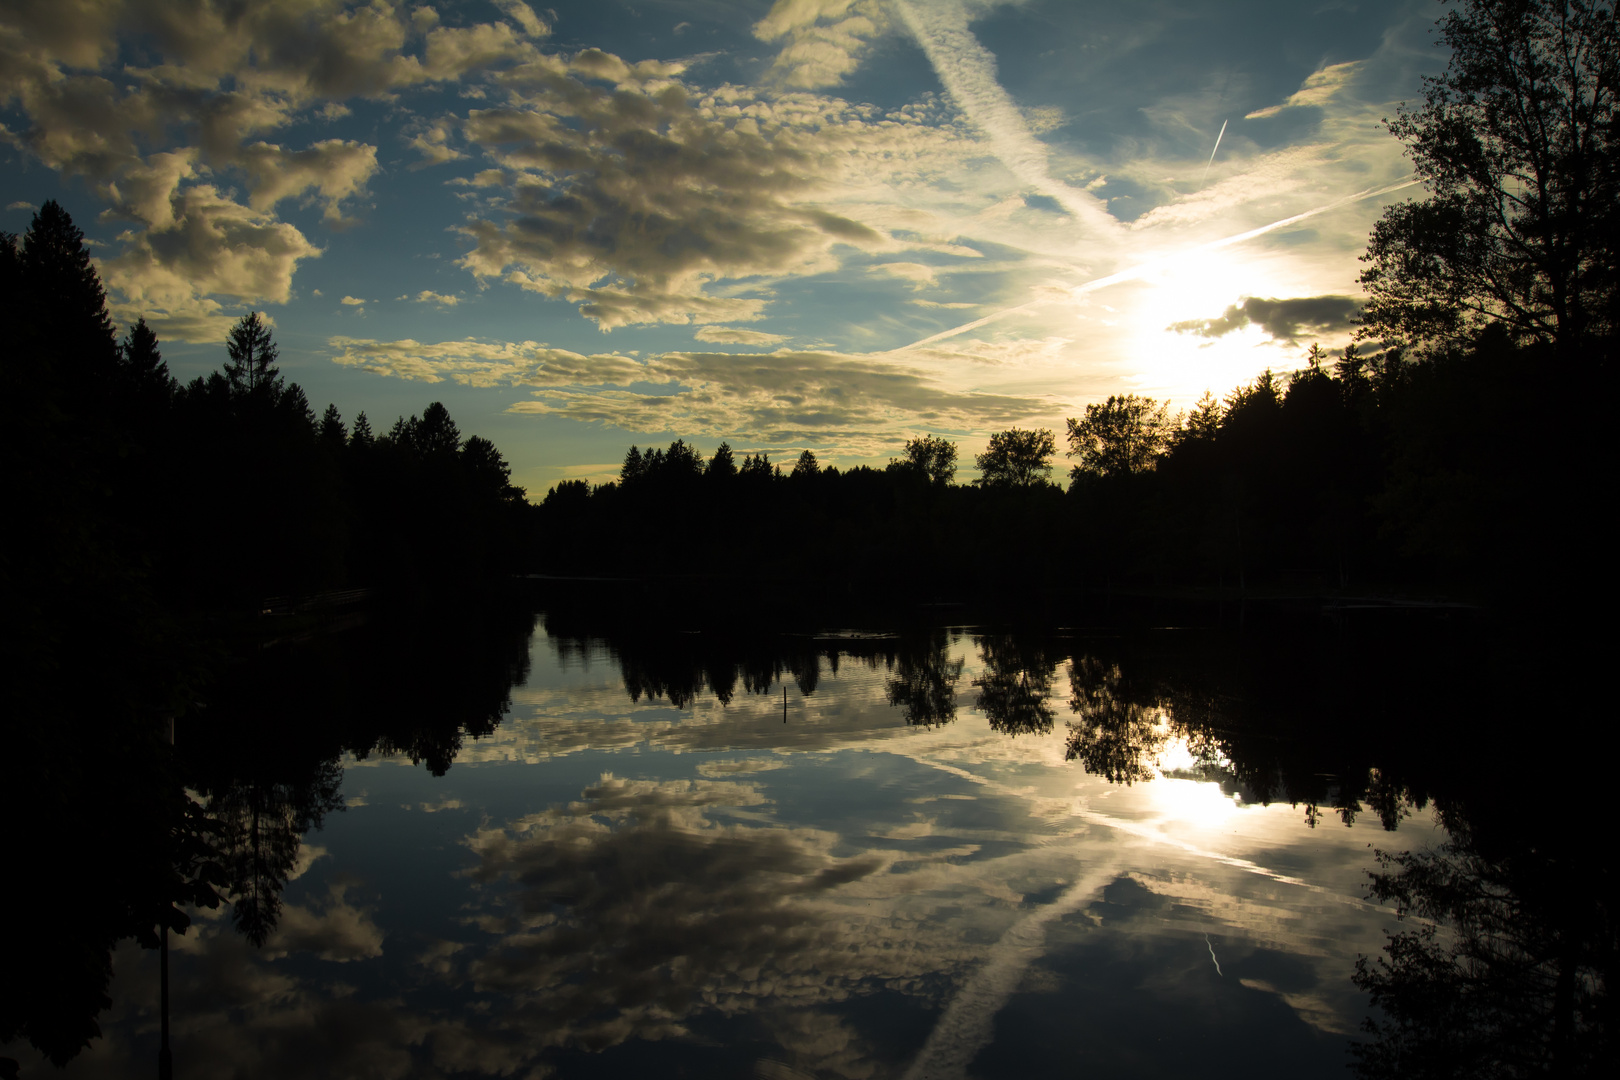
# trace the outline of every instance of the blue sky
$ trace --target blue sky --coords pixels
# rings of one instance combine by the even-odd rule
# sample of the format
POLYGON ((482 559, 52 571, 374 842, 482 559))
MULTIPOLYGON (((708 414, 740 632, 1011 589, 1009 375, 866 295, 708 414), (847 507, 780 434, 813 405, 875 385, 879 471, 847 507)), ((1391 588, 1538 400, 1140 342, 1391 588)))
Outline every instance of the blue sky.
POLYGON ((119 323, 146 317, 182 379, 218 367, 228 326, 249 309, 273 318, 285 373, 350 418, 363 408, 377 427, 442 399, 465 432, 493 437, 533 496, 565 477, 608 478, 628 445, 686 440, 790 459, 805 447, 838 464, 887 461, 913 433, 955 438, 967 462, 996 429, 1052 426, 1112 393, 1137 392, 1188 406, 1207 388, 1219 395, 1265 368, 1295 369, 1311 343, 1342 347, 1359 294, 1357 258, 1383 205, 1422 193, 1383 121, 1445 63, 1431 33, 1436 2, 982 2, 978 0, 714 0, 532 4, 511 0, 402 4, 321 0, 245 5, 207 0, 13 0, 0 15, 0 228, 20 233, 41 201, 59 199, 91 239, 119 323))

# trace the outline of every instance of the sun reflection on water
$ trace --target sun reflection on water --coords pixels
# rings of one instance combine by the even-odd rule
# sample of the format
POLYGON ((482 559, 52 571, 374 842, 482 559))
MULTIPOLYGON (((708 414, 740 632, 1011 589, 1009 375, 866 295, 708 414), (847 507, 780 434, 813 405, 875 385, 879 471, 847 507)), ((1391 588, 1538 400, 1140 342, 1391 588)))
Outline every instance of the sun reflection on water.
POLYGON ((1162 820, 1181 822, 1199 827, 1210 828, 1223 824, 1242 809, 1238 799, 1222 790, 1219 782, 1187 778, 1184 774, 1209 763, 1194 754, 1185 736, 1178 736, 1168 741, 1158 756, 1155 767, 1158 776, 1148 787, 1149 795, 1162 820))

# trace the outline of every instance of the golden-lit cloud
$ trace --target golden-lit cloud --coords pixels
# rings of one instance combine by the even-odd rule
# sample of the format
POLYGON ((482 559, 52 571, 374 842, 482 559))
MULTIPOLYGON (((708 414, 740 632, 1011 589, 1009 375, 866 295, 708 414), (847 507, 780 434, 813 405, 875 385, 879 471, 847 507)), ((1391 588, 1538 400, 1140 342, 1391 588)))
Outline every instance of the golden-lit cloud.
POLYGON ((873 39, 891 28, 888 10, 879 0, 777 0, 765 17, 755 24, 752 31, 759 40, 782 45, 765 79, 769 82, 793 89, 815 89, 835 85, 855 70, 873 39))
POLYGON ((784 336, 760 331, 711 325, 702 325, 694 333, 694 338, 699 341, 718 344, 730 344, 752 346, 768 346, 780 344, 788 339, 784 336))

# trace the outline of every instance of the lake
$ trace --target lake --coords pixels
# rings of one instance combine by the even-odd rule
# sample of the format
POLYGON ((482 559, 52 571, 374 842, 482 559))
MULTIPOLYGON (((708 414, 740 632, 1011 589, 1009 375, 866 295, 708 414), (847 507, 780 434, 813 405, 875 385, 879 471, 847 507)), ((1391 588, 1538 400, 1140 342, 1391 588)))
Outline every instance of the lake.
MULTIPOLYGON (((948 609, 909 614, 902 624, 734 630, 630 625, 575 602, 548 610, 440 619, 431 633, 394 619, 263 652, 177 728, 176 747, 230 875, 237 903, 193 910, 190 931, 170 936, 172 1043, 177 1076, 898 1077, 1349 1075, 1349 1047, 1372 1008, 1351 975, 1411 924, 1368 893, 1377 850, 1434 851, 1449 839, 1423 776, 1445 776, 1443 736, 1415 731, 1411 718, 1476 707, 1442 663, 1365 665, 1396 641, 1435 641, 1433 628, 1345 627, 1315 615, 1267 631, 1236 627, 1230 611, 1193 620, 1016 628, 954 622, 948 609)), ((68 1064, 68 1077, 151 1076, 159 1052, 159 953, 127 939, 117 946, 101 1035, 68 1064)), ((55 1073, 20 1039, 4 1049, 31 1074, 55 1073)))

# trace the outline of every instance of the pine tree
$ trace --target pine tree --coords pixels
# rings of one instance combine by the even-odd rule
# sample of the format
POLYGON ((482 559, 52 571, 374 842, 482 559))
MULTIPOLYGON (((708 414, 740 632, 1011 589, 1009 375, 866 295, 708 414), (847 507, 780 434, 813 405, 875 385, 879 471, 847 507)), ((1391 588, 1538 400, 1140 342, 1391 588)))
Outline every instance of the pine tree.
POLYGON ((233 397, 279 397, 282 387, 282 379, 276 366, 278 354, 268 323, 256 312, 251 312, 240 320, 229 334, 227 346, 230 359, 225 366, 224 373, 230 385, 233 397))
POLYGON ((374 436, 366 413, 362 410, 357 416, 350 435, 350 445, 356 447, 370 447, 374 441, 374 436))
POLYGON ((88 374, 98 378, 110 375, 118 353, 114 328, 106 311, 104 290, 84 244, 84 237, 65 210, 53 200, 45 203, 33 218, 20 253, 21 284, 26 293, 27 321, 53 356, 66 358, 75 365, 89 365, 88 374))
POLYGON ((131 330, 120 350, 124 380, 128 388, 139 396, 171 396, 175 385, 160 351, 158 337, 141 318, 131 330))
POLYGON ((342 420, 340 412, 335 404, 329 404, 322 417, 320 429, 320 436, 323 442, 333 445, 341 446, 348 438, 348 433, 342 420))
POLYGON ((722 481, 734 478, 737 474, 737 468, 732 451, 728 443, 722 442, 709 462, 706 471, 706 476, 722 481))

